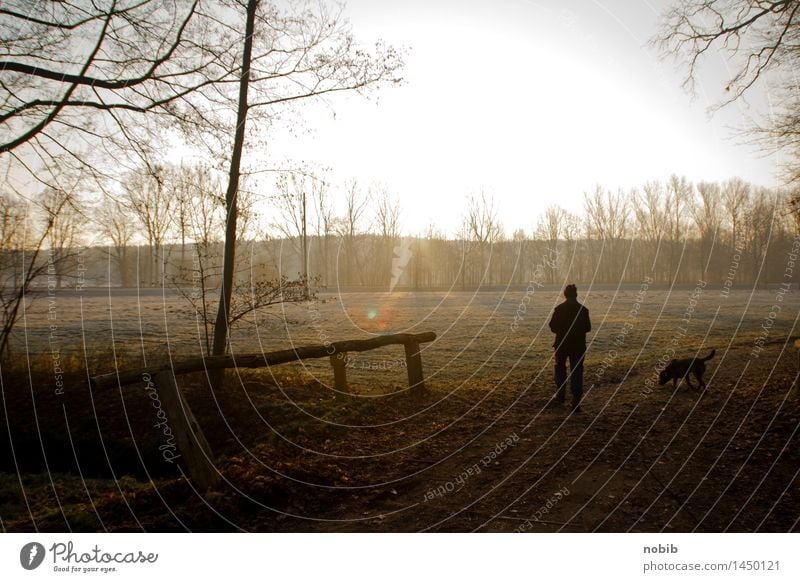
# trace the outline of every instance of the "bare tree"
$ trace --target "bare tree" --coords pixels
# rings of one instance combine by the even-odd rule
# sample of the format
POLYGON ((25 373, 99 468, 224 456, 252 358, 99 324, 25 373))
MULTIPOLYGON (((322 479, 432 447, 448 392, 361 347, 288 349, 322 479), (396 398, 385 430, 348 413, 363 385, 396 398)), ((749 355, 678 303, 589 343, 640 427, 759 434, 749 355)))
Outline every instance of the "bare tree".
POLYGON ((322 287, 327 287, 330 281, 328 268, 330 253, 330 244, 335 232, 335 219, 329 192, 329 184, 324 180, 318 179, 313 182, 312 191, 312 196, 314 208, 314 228, 317 242, 320 247, 318 255, 319 260, 317 270, 322 287))
POLYGON ((621 243, 627 232, 630 207, 628 200, 624 193, 620 190, 615 193, 609 190, 605 190, 598 185, 592 195, 584 193, 584 204, 590 233, 603 242, 603 250, 598 265, 601 273, 611 281, 617 281, 622 275, 625 266, 620 262, 621 254, 621 243))
POLYGON ((667 215, 669 211, 667 198, 662 184, 657 181, 646 182, 640 194, 637 190, 632 199, 634 213, 640 238, 644 241, 647 252, 646 263, 644 267, 644 274, 656 272, 659 250, 666 235, 667 223, 667 215))
MULTIPOLYGON (((2 124, 7 133, 0 147, 0 152, 7 152, 33 139, 74 110, 146 110, 169 102, 163 98, 153 101, 151 88, 157 85, 173 86, 171 59, 183 42, 187 26, 196 11, 198 2, 186 3, 158 0, 80 1, 37 4, 13 0, 5 3, 0 12, 4 24, 0 45, 5 50, 2 65, 2 124)), ((176 90, 171 98, 180 96, 176 90)))
MULTIPOLYGON (((564 209, 557 205, 549 205, 539 219, 536 229, 537 238, 547 241, 548 248, 547 252, 550 257, 558 256, 559 248, 559 242, 563 237, 567 213, 564 209)), ((556 282, 557 270, 557 261, 548 261, 546 265, 547 281, 552 284, 556 282)))
POLYGON ((745 94, 761 77, 771 72, 793 67, 800 41, 800 2, 796 0, 679 0, 662 16, 660 33, 652 40, 666 55, 671 55, 688 68, 684 83, 687 88, 693 89, 702 58, 713 50, 722 51, 728 58, 730 75, 724 88, 730 93, 724 103, 729 103, 745 94))
MULTIPOLYGON (((220 242, 224 225, 224 201, 218 176, 212 167, 202 162, 193 165, 167 166, 161 173, 166 199, 170 201, 171 210, 169 217, 171 222, 167 230, 171 239, 176 237, 180 247, 180 258, 177 262, 177 276, 175 283, 180 286, 192 280, 196 282, 201 278, 205 281, 209 274, 214 273, 215 247, 220 242)), ((219 278, 219 273, 215 273, 212 277, 219 278)))
POLYGON ((743 233, 746 251, 749 259, 751 279, 755 285, 760 286, 764 283, 766 272, 764 266, 770 241, 773 236, 773 232, 776 222, 778 207, 775 192, 762 188, 757 188, 743 212, 744 222, 743 233))
POLYGON ((519 285, 525 281, 526 274, 528 245, 528 237, 523 229, 516 229, 512 235, 512 240, 516 249, 514 265, 514 282, 519 285))
MULTIPOLYGON (((376 203, 376 223, 379 239, 379 251, 376 258, 379 262, 375 271, 378 276, 379 285, 389 284, 392 277, 393 264, 399 265, 405 261, 405 265, 410 259, 410 251, 407 247, 405 251, 397 245, 400 241, 400 204, 398 199, 392 197, 386 188, 381 186, 374 186, 372 196, 376 203)), ((408 240, 403 243, 408 245, 408 240)))
POLYGON ((275 228, 295 245, 296 254, 300 259, 301 268, 300 273, 303 279, 308 280, 309 274, 309 249, 308 240, 309 200, 310 194, 308 184, 309 180, 305 174, 291 172, 287 174, 281 174, 276 182, 276 193, 273 199, 279 214, 279 220, 274 223, 275 228))
POLYGON ((48 275, 54 276, 57 289, 62 288, 65 272, 72 265, 86 220, 81 207, 81 202, 75 190, 80 184, 76 181, 72 192, 66 192, 48 188, 42 193, 40 206, 44 213, 43 220, 48 231, 47 241, 48 249, 48 259, 51 264, 48 270, 48 275))
POLYGON ((163 168, 157 167, 150 172, 134 173, 130 174, 124 184, 125 203, 140 224, 147 238, 149 254, 148 267, 145 272, 146 281, 151 285, 156 285, 162 282, 164 258, 162 251, 169 230, 172 224, 174 209, 171 192, 166 181, 166 174, 163 168))
POLYGON ((133 219, 128 208, 118 200, 105 196, 94 214, 99 233, 110 243, 110 255, 117 266, 121 287, 130 287, 130 270, 128 250, 135 234, 133 219))
POLYGON ((372 197, 376 202, 376 220, 378 233, 383 240, 396 241, 400 235, 400 218, 401 212, 399 200, 392 196, 385 187, 379 187, 375 186, 372 197))
MULTIPOLYGON (((473 252, 477 249, 477 272, 479 276, 477 284, 491 283, 490 261, 494 243, 499 239, 502 233, 502 226, 499 220, 493 196, 482 191, 477 195, 473 194, 468 198, 466 213, 463 218, 462 229, 464 244, 462 256, 464 263, 462 267, 465 271, 472 266, 473 252)), ((462 271, 462 288, 464 288, 464 275, 462 271)))
POLYGON ((692 200, 689 207, 700 237, 700 266, 703 280, 707 280, 709 266, 712 260, 713 249, 716 243, 721 225, 720 200, 720 187, 718 183, 710 182, 698 182, 697 187, 697 199, 692 200))
POLYGON ((3 258, 0 264, 3 270, 0 274, 0 306, 2 310, 2 321, 0 321, 0 354, 6 354, 10 348, 11 334, 20 316, 20 309, 29 297, 33 282, 51 269, 57 269, 59 265, 54 259, 41 260, 56 219, 66 205, 71 203, 71 197, 76 188, 74 183, 63 185, 60 191, 64 194, 52 200, 53 204, 47 207, 35 206, 31 203, 23 204, 20 197, 15 193, 4 192, 0 206, 0 225, 3 229, 0 236, 3 247, 0 251, 3 258), (37 211, 45 217, 38 230, 35 225, 37 211))
POLYGON ((340 12, 332 15, 328 13, 324 4, 302 5, 293 13, 293 6, 283 9, 259 0, 248 0, 243 13, 244 26, 233 25, 229 32, 243 31, 238 71, 237 94, 231 102, 236 111, 226 196, 226 229, 223 260, 223 274, 218 311, 214 331, 213 354, 222 354, 226 352, 233 280, 235 270, 238 196, 245 140, 247 118, 262 111, 267 117, 278 106, 342 91, 362 90, 383 82, 396 83, 395 73, 402 64, 398 54, 394 50, 377 47, 375 55, 357 48, 340 12))
POLYGON ((184 118, 185 110, 178 104, 201 86, 225 80, 229 74, 221 65, 220 54, 207 51, 197 41, 201 32, 199 0, 72 0, 68 2, 29 2, 25 0, 8 0, 0 6, 0 154, 7 154, 17 162, 18 171, 26 171, 33 180, 55 188, 51 168, 69 163, 96 176, 113 178, 113 173, 102 169, 104 154, 114 143, 122 144, 113 156, 120 159, 133 150, 140 156, 152 149, 143 136, 155 136, 143 124, 144 114, 177 120, 184 118))
POLYGON ((29 274, 32 264, 26 261, 26 253, 30 248, 33 238, 28 217, 28 209, 26 203, 14 194, 4 191, 0 197, 0 307, 2 307, 2 317, 0 331, 0 356, 8 347, 8 340, 17 318, 19 304, 24 297, 26 288, 22 285, 29 274))
POLYGON ((191 235, 195 245, 209 249, 212 244, 220 242, 223 236, 223 230, 225 218, 224 213, 224 199, 222 193, 222 186, 218 179, 210 172, 208 167, 196 172, 193 195, 191 201, 189 222, 191 235))
MULTIPOLYGON (((678 0, 662 15, 660 32, 652 41, 662 52, 663 56, 671 56, 686 68, 684 86, 692 90, 702 67, 703 58, 720 52, 725 59, 728 77, 725 81, 725 95, 715 107, 725 106, 745 96, 756 85, 769 82, 770 96, 770 114, 764 123, 754 122, 752 129, 758 141, 770 151, 785 150, 791 160, 786 165, 786 176, 791 184, 800 180, 797 162, 800 157, 800 100, 797 89, 796 71, 800 58, 800 0, 678 0)), ((791 209, 800 209, 796 202, 791 209)))
POLYGON ((351 180, 345 186, 345 205, 344 214, 337 220, 338 226, 337 231, 342 240, 345 264, 344 281, 348 284, 355 284, 354 270, 358 273, 359 281, 363 284, 364 273, 361 256, 360 239, 364 231, 363 220, 370 203, 370 192, 361 189, 356 180, 351 180))
POLYGON ((420 234, 414 237, 413 242, 409 245, 409 249, 413 249, 413 256, 410 258, 414 290, 418 290, 424 287, 428 287, 447 284, 453 282, 447 278, 447 267, 452 268, 455 262, 450 260, 442 251, 446 248, 448 241, 439 228, 431 221, 420 234))
POLYGON ((30 243, 30 233, 25 223, 27 214, 25 204, 22 200, 10 193, 4 191, 0 199, 0 278, 0 289, 17 289, 22 274, 19 260, 22 252, 30 243))
POLYGON ((734 251, 739 248, 739 229, 743 212, 748 202, 750 195, 750 185, 739 178, 733 178, 724 183, 721 192, 721 199, 724 210, 731 229, 730 240, 730 248, 734 251))
POLYGON ((180 269, 186 269, 186 257, 187 243, 191 235, 191 226, 192 204, 196 186, 195 173, 194 168, 183 165, 177 168, 171 168, 173 193, 172 197, 174 208, 171 216, 180 246, 180 269))
POLYGON ((669 276, 673 281, 677 281, 680 275, 679 270, 682 260, 684 229, 684 218, 688 202, 692 194, 692 186, 686 177, 672 174, 667 181, 667 199, 669 206, 669 210, 666 214, 667 231, 670 241, 669 276))
POLYGON ((800 235, 800 193, 794 188, 788 195, 787 204, 794 229, 795 235, 800 235))

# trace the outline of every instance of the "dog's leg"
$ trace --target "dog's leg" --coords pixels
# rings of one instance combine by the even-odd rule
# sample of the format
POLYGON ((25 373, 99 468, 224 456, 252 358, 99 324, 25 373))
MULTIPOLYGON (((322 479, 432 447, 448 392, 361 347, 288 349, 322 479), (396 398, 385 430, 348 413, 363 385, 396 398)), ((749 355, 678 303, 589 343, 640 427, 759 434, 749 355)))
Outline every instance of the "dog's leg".
POLYGON ((704 382, 703 373, 701 372, 696 372, 695 375, 698 381, 699 387, 703 390, 707 389, 706 388, 706 383, 704 382))
MULTIPOLYGON (((706 368, 705 363, 705 359, 696 366, 694 370, 695 376, 697 378, 699 385, 702 390, 706 390, 706 384, 704 380, 704 375, 706 368)), ((711 355, 713 357, 713 351, 711 355)))

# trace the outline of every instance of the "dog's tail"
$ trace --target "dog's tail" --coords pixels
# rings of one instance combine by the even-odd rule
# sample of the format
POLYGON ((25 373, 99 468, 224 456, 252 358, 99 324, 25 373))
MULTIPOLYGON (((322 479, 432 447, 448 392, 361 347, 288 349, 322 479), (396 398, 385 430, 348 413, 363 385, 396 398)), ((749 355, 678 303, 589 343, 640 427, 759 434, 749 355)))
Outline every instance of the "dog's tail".
POLYGON ((715 354, 715 349, 712 349, 710 353, 707 357, 700 359, 703 361, 707 361, 713 358, 715 354))

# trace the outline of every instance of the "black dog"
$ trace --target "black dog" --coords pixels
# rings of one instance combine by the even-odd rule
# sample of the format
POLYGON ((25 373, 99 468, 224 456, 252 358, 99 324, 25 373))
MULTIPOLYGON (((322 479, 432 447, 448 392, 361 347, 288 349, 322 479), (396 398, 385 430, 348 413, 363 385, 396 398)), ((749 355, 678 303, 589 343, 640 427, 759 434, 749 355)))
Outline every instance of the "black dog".
POLYGON ((706 387, 703 377, 705 370, 705 362, 713 358, 716 350, 712 349, 711 353, 706 358, 701 358, 673 359, 659 375, 659 384, 664 386, 671 378, 673 381, 673 388, 676 388, 679 380, 684 379, 690 388, 697 390, 692 384, 689 378, 689 373, 693 374, 699 383, 699 387, 705 389, 706 387))

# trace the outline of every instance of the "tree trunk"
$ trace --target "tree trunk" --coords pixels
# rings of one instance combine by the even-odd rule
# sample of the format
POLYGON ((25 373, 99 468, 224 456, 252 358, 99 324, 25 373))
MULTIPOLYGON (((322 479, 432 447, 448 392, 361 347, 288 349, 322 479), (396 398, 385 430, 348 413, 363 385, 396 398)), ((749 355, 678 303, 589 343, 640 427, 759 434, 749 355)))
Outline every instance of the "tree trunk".
MULTIPOLYGON (((215 324, 212 351, 213 356, 226 354, 228 343, 228 329, 230 305, 232 293, 236 248, 238 189, 240 177, 241 160, 245 137, 245 127, 248 111, 248 92, 256 11, 259 0, 249 0, 247 6, 245 38, 242 60, 242 70, 239 85, 237 120, 226 195, 226 207, 227 213, 223 260, 223 278, 221 283, 220 298, 215 324)), ((218 376, 212 379, 212 385, 220 389, 222 383, 223 373, 219 372, 218 376)))
POLYGON ((302 264, 304 284, 304 299, 308 300, 310 296, 308 276, 308 270, 309 256, 308 249, 307 226, 307 212, 306 193, 303 189, 302 196, 302 246, 303 262, 302 264))
POLYGON ((120 283, 123 288, 126 288, 130 286, 130 280, 128 268, 127 247, 122 247, 121 251, 118 255, 120 275, 120 283))

